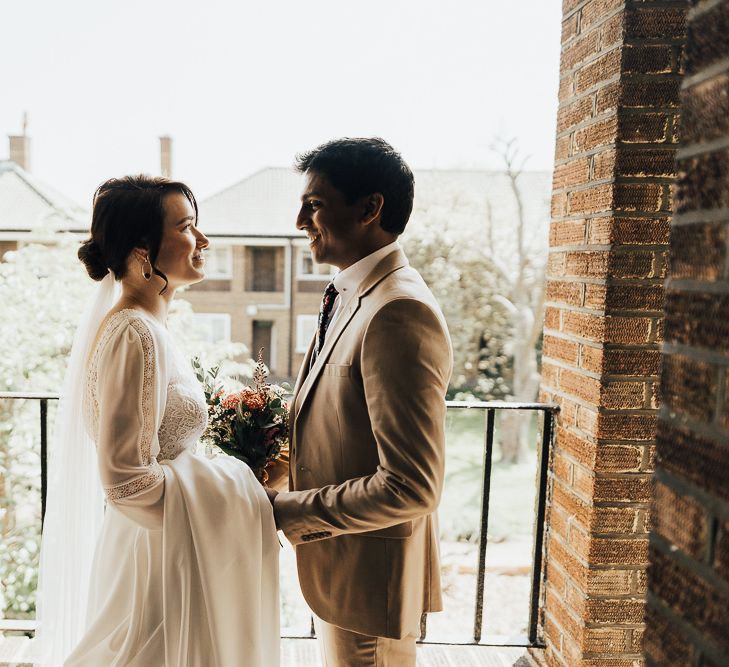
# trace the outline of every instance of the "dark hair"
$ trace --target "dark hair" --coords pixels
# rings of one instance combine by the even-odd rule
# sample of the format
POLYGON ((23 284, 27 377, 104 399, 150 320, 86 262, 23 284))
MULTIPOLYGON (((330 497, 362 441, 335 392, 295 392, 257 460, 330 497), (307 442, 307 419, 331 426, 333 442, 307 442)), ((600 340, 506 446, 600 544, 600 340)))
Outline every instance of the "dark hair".
POLYGON ((325 176, 335 188, 343 194, 348 204, 353 204, 358 198, 379 192, 384 198, 380 224, 385 231, 400 235, 404 230, 413 208, 414 190, 414 178, 412 172, 399 153, 388 143, 380 138, 341 138, 326 143, 313 150, 297 155, 295 165, 299 172, 313 171, 325 176))
POLYGON ((176 192, 184 195, 194 208, 196 219, 198 214, 197 202, 190 188, 183 183, 165 178, 145 175, 138 175, 109 179, 98 187, 94 195, 90 238, 81 245, 78 254, 92 280, 101 281, 111 269, 118 280, 123 278, 127 270, 127 260, 134 247, 144 247, 148 249, 152 272, 162 277, 166 284, 161 293, 167 289, 167 278, 155 265, 158 256, 163 233, 164 211, 164 199, 166 195, 176 192))

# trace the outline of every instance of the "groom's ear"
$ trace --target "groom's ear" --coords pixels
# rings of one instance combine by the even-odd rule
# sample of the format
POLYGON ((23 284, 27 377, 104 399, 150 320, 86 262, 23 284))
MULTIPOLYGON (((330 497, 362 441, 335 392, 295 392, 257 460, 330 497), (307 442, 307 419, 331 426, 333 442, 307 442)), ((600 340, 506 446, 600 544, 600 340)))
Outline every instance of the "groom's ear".
POLYGON ((374 222, 379 222, 384 204, 384 196, 380 193, 374 193, 363 198, 363 207, 362 224, 369 225, 374 222))

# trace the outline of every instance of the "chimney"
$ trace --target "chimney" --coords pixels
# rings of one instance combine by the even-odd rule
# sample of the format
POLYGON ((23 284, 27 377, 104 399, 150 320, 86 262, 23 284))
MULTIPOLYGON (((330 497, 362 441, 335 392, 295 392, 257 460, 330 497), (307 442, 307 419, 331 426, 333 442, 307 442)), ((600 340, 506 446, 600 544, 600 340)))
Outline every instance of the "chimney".
POLYGON ((27 135, 28 116, 26 111, 23 116, 23 131, 22 135, 9 135, 9 159, 26 171, 30 172, 30 139, 27 135))
POLYGON ((160 145, 161 175, 170 178, 172 174, 172 137, 164 135, 159 137, 160 145))

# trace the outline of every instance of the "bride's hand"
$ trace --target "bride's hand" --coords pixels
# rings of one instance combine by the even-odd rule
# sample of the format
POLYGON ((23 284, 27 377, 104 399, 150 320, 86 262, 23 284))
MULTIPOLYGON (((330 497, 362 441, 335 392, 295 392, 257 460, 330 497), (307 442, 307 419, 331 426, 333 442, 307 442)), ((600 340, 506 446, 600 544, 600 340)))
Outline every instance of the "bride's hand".
POLYGON ((288 453, 286 452, 277 460, 269 464, 266 468, 268 476, 265 486, 276 491, 280 492, 288 490, 288 476, 289 464, 288 453))

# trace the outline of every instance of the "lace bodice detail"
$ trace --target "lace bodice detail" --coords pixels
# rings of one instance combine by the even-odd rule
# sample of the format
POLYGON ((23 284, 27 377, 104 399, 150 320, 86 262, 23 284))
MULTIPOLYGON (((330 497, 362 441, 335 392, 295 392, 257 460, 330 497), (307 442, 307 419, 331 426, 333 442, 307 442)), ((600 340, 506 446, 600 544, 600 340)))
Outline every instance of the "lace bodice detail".
POLYGON ((207 424, 207 407, 203 390, 189 366, 185 367, 183 357, 175 349, 174 354, 175 372, 168 383, 166 407, 158 434, 160 449, 159 460, 174 459, 183 449, 194 446, 202 434, 207 424))
MULTIPOLYGON (((150 322, 148 318, 139 315, 138 311, 128 309, 117 312, 108 319, 90 360, 88 366, 84 405, 87 428, 94 442, 98 441, 100 405, 97 393, 100 357, 107 343, 125 323, 131 325, 138 333, 145 351, 142 408, 145 428, 153 428, 158 416, 154 414, 156 398, 155 375, 160 369, 154 367, 158 352, 165 352, 167 385, 165 405, 156 440, 160 451, 151 451, 151 443, 155 441, 152 434, 141 434, 141 462, 145 465, 153 465, 157 462, 175 458, 184 449, 193 447, 202 434, 207 424, 207 408, 203 391, 190 366, 176 348, 165 329, 150 322), (167 346, 167 350, 154 352, 154 340, 167 346), (156 336, 151 336, 149 326, 156 326, 156 336)), ((125 488, 120 490, 126 495, 134 489, 125 488)))

